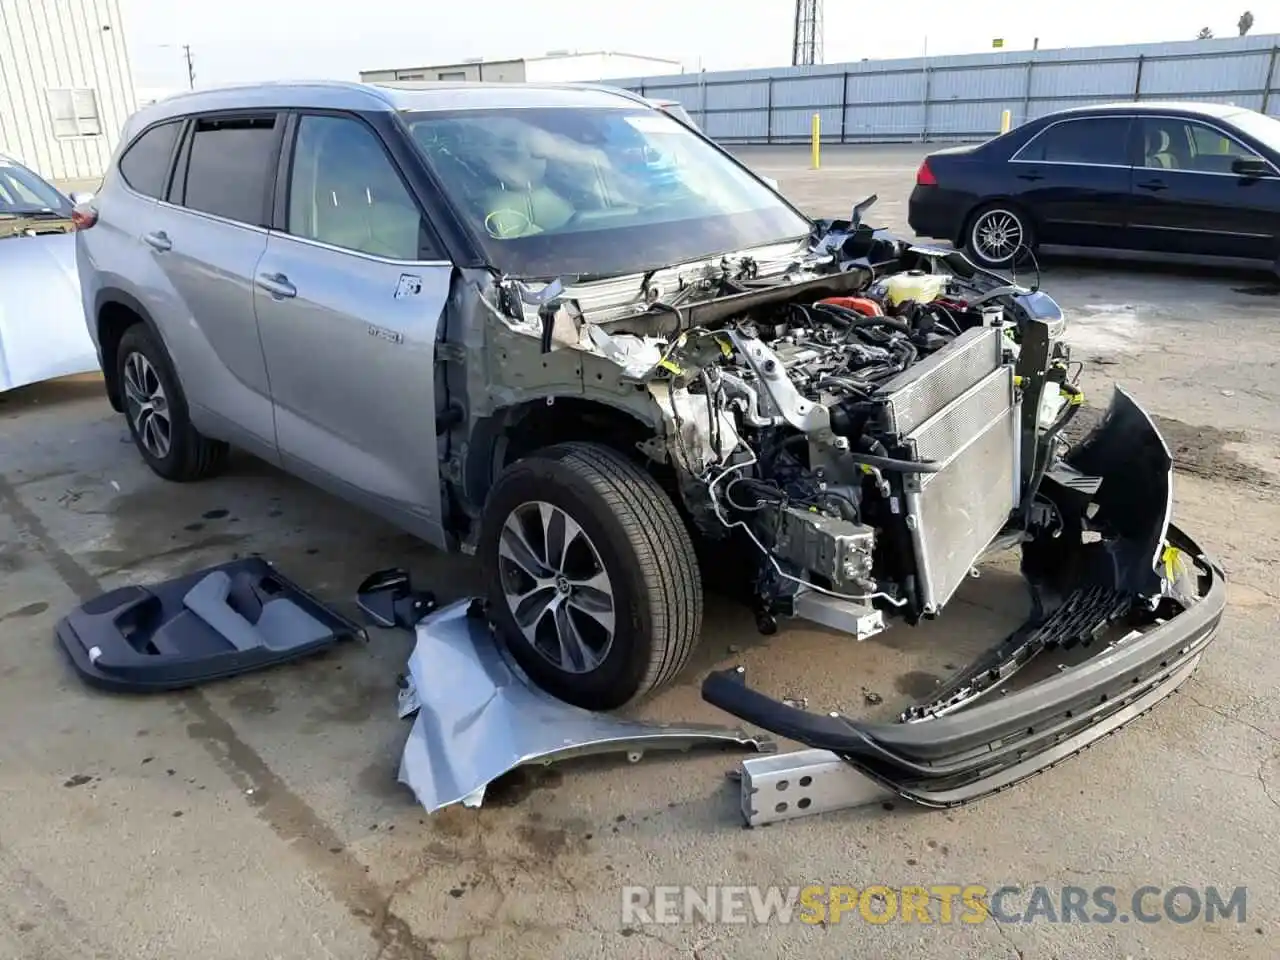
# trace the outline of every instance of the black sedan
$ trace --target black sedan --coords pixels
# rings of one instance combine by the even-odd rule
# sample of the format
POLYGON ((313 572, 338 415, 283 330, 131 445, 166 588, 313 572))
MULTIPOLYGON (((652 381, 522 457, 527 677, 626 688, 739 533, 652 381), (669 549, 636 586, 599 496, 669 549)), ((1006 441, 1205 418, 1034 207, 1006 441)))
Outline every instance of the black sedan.
POLYGON ((1042 117, 982 144, 945 149, 929 155, 920 166, 909 206, 909 225, 918 235, 953 242, 984 267, 1013 267, 1030 249, 1116 254, 1276 267, 1280 252, 1280 120, 1247 109, 1217 104, 1133 102, 1068 110, 1042 117))

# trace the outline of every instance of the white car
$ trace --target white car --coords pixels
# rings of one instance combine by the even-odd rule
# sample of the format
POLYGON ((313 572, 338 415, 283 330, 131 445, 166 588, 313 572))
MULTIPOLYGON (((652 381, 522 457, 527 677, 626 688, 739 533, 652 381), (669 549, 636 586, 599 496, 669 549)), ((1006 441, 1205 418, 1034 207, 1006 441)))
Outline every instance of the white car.
POLYGON ((86 327, 76 266, 74 236, 74 203, 89 197, 68 198, 18 161, 0 154, 0 394, 31 383, 100 370, 96 349, 86 327))

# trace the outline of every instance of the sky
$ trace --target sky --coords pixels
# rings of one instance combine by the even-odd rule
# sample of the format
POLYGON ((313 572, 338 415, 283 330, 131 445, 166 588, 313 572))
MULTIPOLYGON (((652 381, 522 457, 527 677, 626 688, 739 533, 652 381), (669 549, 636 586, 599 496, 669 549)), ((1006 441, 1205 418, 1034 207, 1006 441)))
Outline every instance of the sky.
MULTIPOLYGON (((499 59, 541 55, 554 49, 619 51, 679 60, 691 71, 773 66, 790 63, 794 0, 655 0, 585 3, 578 0, 245 0, 121 0, 137 86, 145 88, 186 87, 186 68, 181 45, 190 44, 199 86, 257 80, 327 78, 358 79, 359 71, 455 62, 472 57, 499 59)), ((1042 48, 1191 39, 1206 25, 1218 36, 1235 36, 1237 19, 1248 3, 1256 21, 1251 33, 1280 32, 1280 0, 1238 0, 1240 9, 1203 0, 1074 0, 1039 5, 1029 0, 992 0, 915 6, 915 14, 904 16, 907 5, 876 0, 824 0, 824 63, 990 50, 993 38, 1003 38, 1005 50, 1030 49, 1037 37, 1042 48)))

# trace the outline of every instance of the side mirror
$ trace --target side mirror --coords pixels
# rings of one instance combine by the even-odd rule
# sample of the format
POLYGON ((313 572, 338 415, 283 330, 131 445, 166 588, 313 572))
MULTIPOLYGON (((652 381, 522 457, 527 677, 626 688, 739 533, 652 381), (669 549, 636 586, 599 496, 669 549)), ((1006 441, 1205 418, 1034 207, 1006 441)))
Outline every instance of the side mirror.
POLYGON ((776 179, 769 177, 761 176, 760 179, 776 192, 779 192, 780 187, 779 183, 776 179))
POLYGON ((1272 169, 1266 161, 1258 157, 1237 157, 1232 164, 1232 172, 1242 177, 1251 178, 1267 177, 1272 175, 1272 169))
POLYGON ((74 206, 88 203, 94 199, 95 193, 87 191, 78 191, 70 194, 69 198, 74 206))

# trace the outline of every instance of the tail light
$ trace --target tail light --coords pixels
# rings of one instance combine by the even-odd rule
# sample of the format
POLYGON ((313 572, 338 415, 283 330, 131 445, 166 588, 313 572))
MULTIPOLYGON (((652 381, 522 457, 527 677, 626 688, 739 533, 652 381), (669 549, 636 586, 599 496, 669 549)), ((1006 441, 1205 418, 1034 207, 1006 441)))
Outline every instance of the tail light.
POLYGON ((937 181, 926 158, 921 164, 917 171, 916 180, 917 185, 926 186, 930 186, 937 185, 937 181))
POLYGON ((93 207, 86 205, 79 205, 72 209, 71 220, 75 231, 87 230, 96 224, 98 217, 98 212, 93 207))

